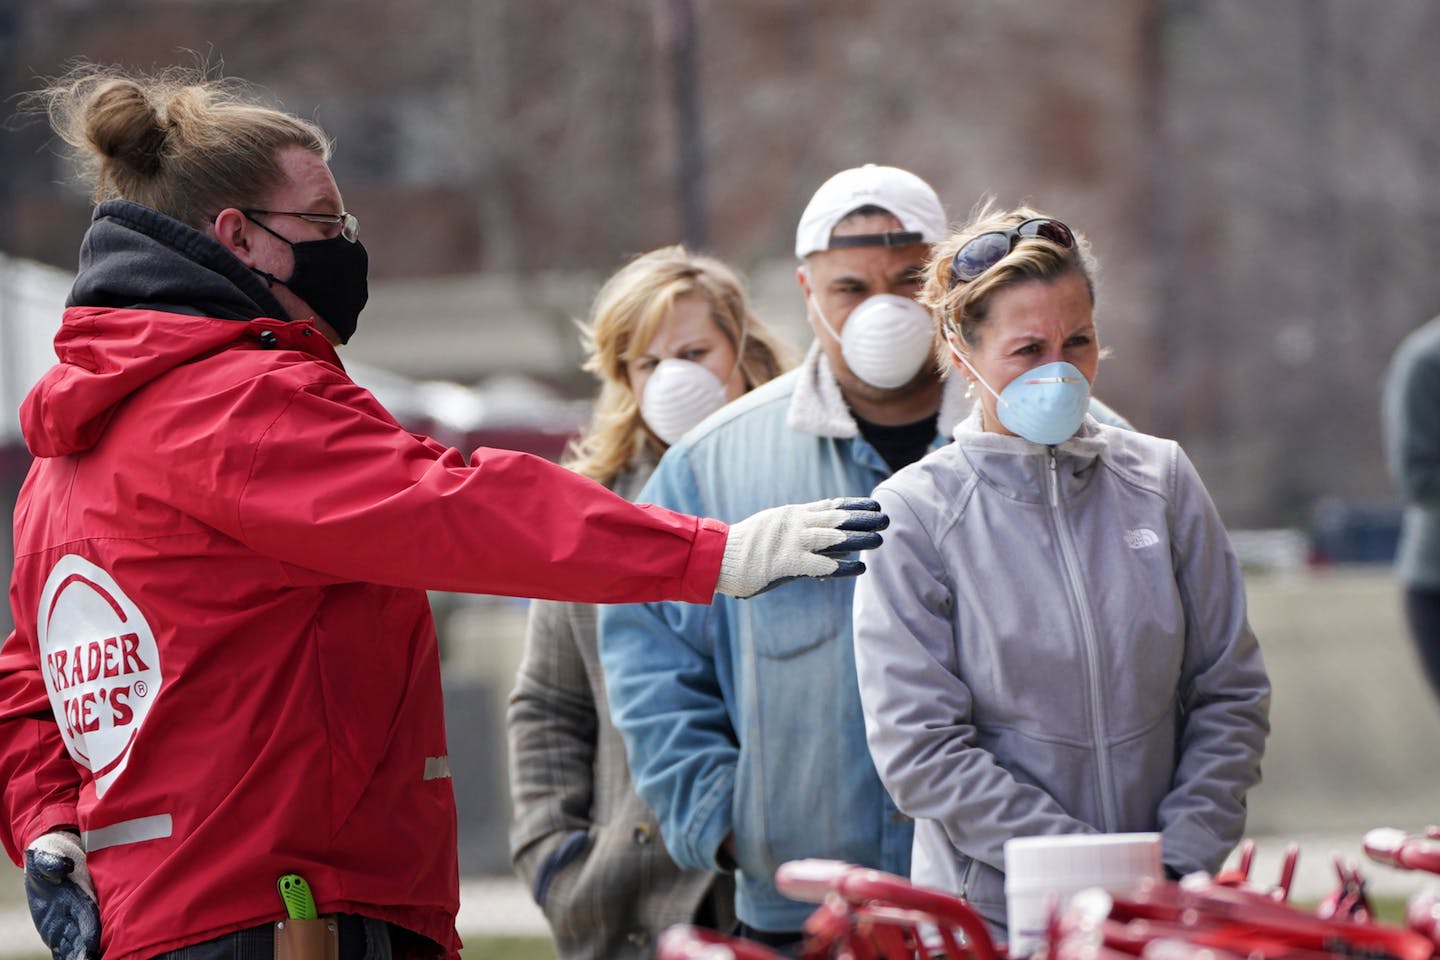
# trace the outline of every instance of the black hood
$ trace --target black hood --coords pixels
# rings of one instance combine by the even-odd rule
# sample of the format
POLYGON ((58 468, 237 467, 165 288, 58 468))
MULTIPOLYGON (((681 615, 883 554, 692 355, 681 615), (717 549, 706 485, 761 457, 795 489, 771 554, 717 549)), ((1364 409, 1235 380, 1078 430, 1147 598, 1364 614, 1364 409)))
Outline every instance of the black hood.
POLYGON ((283 320, 290 319, 263 280, 214 239, 147 206, 126 200, 110 200, 97 205, 81 247, 79 272, 66 306, 143 307, 239 321, 267 317, 283 320))

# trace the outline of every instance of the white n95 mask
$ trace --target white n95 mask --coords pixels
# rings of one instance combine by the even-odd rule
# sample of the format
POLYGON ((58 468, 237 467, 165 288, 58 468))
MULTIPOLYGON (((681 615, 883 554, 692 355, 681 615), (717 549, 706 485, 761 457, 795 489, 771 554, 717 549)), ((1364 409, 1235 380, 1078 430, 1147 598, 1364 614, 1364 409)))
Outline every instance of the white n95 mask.
POLYGON ((822 324, 840 344, 846 365, 862 381, 881 389, 894 389, 909 383, 931 357, 934 343, 934 325, 928 312, 914 300, 893 294, 875 294, 858 304, 849 314, 842 333, 837 334, 812 297, 814 309, 822 324))
POLYGON ((641 415, 648 427, 667 445, 672 445, 707 416, 726 403, 725 385, 709 370, 694 361, 667 357, 658 363, 645 384, 640 401, 641 415))

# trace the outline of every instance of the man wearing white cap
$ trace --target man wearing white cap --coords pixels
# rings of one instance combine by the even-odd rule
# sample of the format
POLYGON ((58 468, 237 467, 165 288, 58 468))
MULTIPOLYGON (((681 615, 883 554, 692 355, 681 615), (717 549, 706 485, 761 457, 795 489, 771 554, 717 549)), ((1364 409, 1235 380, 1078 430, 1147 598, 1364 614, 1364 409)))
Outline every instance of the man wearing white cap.
MULTIPOLYGON (((613 718, 623 735, 638 792, 656 812, 673 859, 686 868, 735 869, 741 934, 783 949, 798 946, 803 922, 814 907, 782 897, 772 883, 779 864, 803 857, 830 857, 908 876, 913 825, 891 802, 869 758, 857 688, 851 632, 851 580, 798 584, 736 604, 723 596, 706 609, 665 602, 601 610, 602 658, 613 718)), ((721 409, 672 446, 638 499, 729 520, 775 505, 837 495, 864 496, 894 472, 944 443, 968 409, 962 378, 941 379, 933 359, 934 325, 927 311, 914 302, 931 244, 947 235, 947 219, 935 191, 916 175, 894 167, 867 165, 839 172, 819 187, 802 215, 796 234, 797 274, 816 339, 800 367, 721 409)))

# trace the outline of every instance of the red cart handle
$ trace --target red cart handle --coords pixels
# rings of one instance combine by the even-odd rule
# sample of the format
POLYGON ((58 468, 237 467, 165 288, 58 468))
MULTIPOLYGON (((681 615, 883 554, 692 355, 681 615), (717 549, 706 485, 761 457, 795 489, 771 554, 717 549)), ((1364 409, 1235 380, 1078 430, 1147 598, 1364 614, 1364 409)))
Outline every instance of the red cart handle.
POLYGON ((792 898, 821 903, 831 896, 838 896, 857 911, 883 921, 889 914, 895 921, 911 923, 892 911, 901 911, 920 915, 938 927, 962 930, 968 942, 970 955, 976 960, 998 960, 998 952, 984 920, 961 898, 939 891, 917 886, 893 874, 832 860, 809 859, 783 863, 776 872, 776 886, 781 893, 792 898))
POLYGON ((1440 874, 1440 838, 1435 826, 1427 829, 1428 838, 1417 837, 1393 828, 1378 828, 1370 830, 1363 839, 1362 844, 1365 853, 1372 859, 1391 866, 1440 874))

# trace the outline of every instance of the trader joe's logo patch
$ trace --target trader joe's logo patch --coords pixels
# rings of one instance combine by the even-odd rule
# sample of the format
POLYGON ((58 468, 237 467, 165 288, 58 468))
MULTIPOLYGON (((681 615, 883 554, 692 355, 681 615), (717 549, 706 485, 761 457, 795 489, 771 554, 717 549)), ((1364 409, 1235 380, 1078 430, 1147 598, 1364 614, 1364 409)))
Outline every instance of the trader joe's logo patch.
POLYGON ((66 555, 57 562, 44 585, 37 616, 37 639, 44 678, 59 729, 73 760, 92 771, 97 796, 102 796, 126 766, 133 743, 163 682, 154 634, 136 606, 107 572, 78 555, 66 555))

